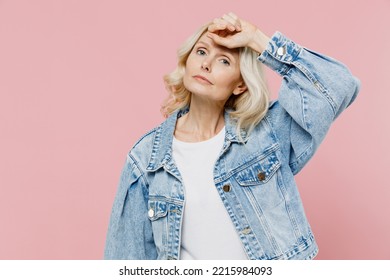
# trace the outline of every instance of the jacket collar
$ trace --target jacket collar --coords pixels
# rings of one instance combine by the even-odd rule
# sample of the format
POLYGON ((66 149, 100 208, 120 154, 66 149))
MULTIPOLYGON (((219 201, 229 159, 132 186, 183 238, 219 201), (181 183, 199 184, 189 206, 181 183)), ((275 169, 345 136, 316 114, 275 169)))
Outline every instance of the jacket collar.
MULTIPOLYGON (((154 171, 165 165, 169 164, 172 158, 172 147, 173 137, 177 119, 189 112, 189 107, 182 108, 184 109, 179 109, 174 112, 156 129, 154 138, 153 143, 152 153, 146 170, 150 171, 154 171)), ((226 148, 230 143, 234 142, 241 143, 239 136, 237 134, 235 125, 234 121, 230 116, 230 110, 226 108, 224 112, 225 128, 225 133, 224 148, 226 148)), ((245 143, 247 140, 247 134, 245 130, 241 130, 241 136, 245 143)))

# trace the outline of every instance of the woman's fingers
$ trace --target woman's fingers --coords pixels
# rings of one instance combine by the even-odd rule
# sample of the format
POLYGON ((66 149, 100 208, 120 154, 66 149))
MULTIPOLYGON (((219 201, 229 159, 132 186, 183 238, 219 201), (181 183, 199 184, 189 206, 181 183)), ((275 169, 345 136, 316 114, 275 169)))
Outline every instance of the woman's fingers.
POLYGON ((210 32, 214 32, 228 29, 231 33, 232 32, 236 31, 237 32, 241 31, 241 25, 239 20, 235 14, 231 13, 227 14, 225 14, 220 18, 216 18, 214 19, 212 24, 210 25, 208 29, 210 32))
POLYGON ((260 53, 265 50, 270 39, 263 33, 254 25, 246 21, 239 18, 233 13, 228 13, 219 18, 214 19, 214 21, 209 25, 207 35, 210 38, 216 43, 220 45, 224 46, 228 48, 249 47, 256 52, 260 53))
POLYGON ((230 40, 213 33, 208 32, 207 35, 210 38, 217 44, 220 45, 230 48, 231 47, 231 43, 230 40))
POLYGON ((224 20, 220 18, 215 18, 217 19, 214 19, 212 24, 210 25, 208 29, 210 32, 214 32, 223 30, 227 29, 231 31, 234 31, 234 27, 230 24, 224 20))
POLYGON ((234 26, 237 31, 241 31, 241 26, 240 21, 236 15, 234 13, 230 12, 230 13, 224 15, 222 18, 234 26))

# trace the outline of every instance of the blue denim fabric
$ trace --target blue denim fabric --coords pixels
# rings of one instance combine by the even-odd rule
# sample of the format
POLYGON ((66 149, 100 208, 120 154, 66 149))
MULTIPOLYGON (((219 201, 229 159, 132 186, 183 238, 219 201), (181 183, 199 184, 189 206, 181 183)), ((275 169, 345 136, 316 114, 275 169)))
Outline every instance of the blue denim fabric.
MULTIPOLYGON (((225 110, 225 125, 226 133, 223 148, 214 166, 214 182, 249 259, 312 259, 319 251, 306 217, 294 178, 314 154, 335 118, 354 100, 361 84, 343 64, 328 57, 302 47, 287 38, 277 31, 272 37, 267 49, 257 59, 278 73, 283 77, 278 100, 271 103, 267 114, 250 135, 241 132, 245 144, 240 142, 229 112, 225 110), (230 191, 224 191, 223 185, 231 185, 230 191)), ((122 173, 110 220, 104 258, 109 259, 180 259, 181 226, 185 202, 185 191, 179 171, 172 157, 172 141, 176 120, 189 109, 176 112, 159 126, 146 134, 137 142, 128 154, 122 173)))

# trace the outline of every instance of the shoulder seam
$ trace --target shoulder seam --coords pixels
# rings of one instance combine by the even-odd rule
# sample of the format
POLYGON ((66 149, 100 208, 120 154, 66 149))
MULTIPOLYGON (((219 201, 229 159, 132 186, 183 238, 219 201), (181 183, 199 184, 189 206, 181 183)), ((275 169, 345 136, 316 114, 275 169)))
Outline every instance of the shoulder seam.
POLYGON ((141 174, 141 176, 140 176, 144 182, 145 187, 148 189, 149 185, 147 180, 146 179, 145 174, 143 170, 139 165, 137 161, 133 156, 133 155, 130 154, 132 153, 128 153, 128 155, 130 158, 132 162, 141 174))

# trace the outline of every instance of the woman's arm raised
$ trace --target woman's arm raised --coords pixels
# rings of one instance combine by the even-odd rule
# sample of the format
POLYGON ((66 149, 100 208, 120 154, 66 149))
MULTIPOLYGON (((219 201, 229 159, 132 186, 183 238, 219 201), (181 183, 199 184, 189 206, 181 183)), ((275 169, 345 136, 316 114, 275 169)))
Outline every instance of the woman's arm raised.
POLYGON ((360 81, 354 77, 346 66, 337 60, 302 47, 286 37, 281 32, 276 32, 270 39, 252 24, 238 18, 232 13, 215 20, 209 28, 210 37, 217 43, 229 48, 240 47, 249 47, 261 54, 257 59, 283 77, 277 102, 271 105, 267 117, 275 132, 282 150, 288 158, 290 167, 294 174, 298 173, 313 155, 323 140, 333 121, 338 117, 340 113, 354 101, 360 88, 360 81))

